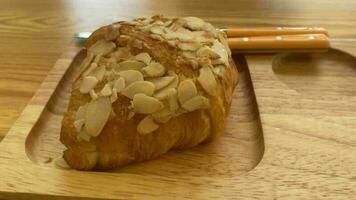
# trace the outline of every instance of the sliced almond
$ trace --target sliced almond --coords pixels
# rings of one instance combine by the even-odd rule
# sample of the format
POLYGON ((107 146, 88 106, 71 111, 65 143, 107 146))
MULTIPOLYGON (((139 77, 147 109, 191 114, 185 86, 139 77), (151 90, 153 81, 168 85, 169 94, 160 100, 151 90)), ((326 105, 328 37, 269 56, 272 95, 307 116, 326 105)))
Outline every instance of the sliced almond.
POLYGON ((149 79, 146 81, 152 82, 155 86, 155 90, 159 90, 167 86, 172 82, 174 81, 175 77, 171 76, 163 76, 165 77, 152 78, 154 79, 149 79))
POLYGON ((83 77, 85 77, 89 75, 93 70, 97 68, 98 64, 97 66, 97 63, 91 63, 88 69, 83 73, 83 77))
POLYGON ((229 56, 230 54, 231 56, 231 51, 227 42, 226 36, 227 37, 225 33, 221 32, 219 32, 218 35, 219 40, 221 44, 225 47, 225 49, 229 56))
POLYGON ((95 78, 97 77, 91 76, 86 76, 88 77, 84 77, 82 81, 79 89, 81 93, 85 94, 90 92, 90 90, 91 90, 95 87, 98 82, 99 81, 95 78))
POLYGON ((86 112, 85 119, 85 130, 89 135, 94 137, 98 136, 104 127, 110 115, 112 109, 110 99, 109 97, 99 97, 97 100, 91 101, 88 105, 86 112))
POLYGON ((148 81, 137 81, 131 84, 123 90, 122 90, 121 94, 131 99, 137 94, 141 93, 150 96, 152 96, 154 92, 155 88, 154 84, 148 81))
POLYGON ((163 23, 165 24, 162 24, 166 27, 170 26, 171 25, 173 21, 171 20, 169 20, 163 23))
POLYGON ((125 87, 125 79, 121 77, 120 77, 116 80, 115 81, 113 86, 116 90, 116 92, 120 93, 125 87))
POLYGON ((105 76, 106 70, 104 65, 102 65, 98 67, 93 70, 90 75, 95 76, 99 82, 103 80, 104 76, 105 76))
POLYGON ((159 127, 154 121, 152 117, 152 116, 149 115, 147 116, 138 124, 137 129, 138 133, 141 134, 147 134, 152 132, 158 129, 159 127))
POLYGON ((172 40, 177 39, 180 41, 185 42, 192 42, 193 40, 193 38, 190 33, 176 32, 169 32, 166 34, 162 36, 164 37, 168 40, 172 40))
POLYGON ((105 84, 105 85, 100 92, 101 95, 104 96, 111 96, 112 95, 112 91, 111 88, 109 84, 105 84))
POLYGON ((214 41, 214 37, 211 35, 206 33, 208 32, 205 31, 193 31, 195 32, 191 32, 193 33, 191 34, 195 41, 198 41, 199 43, 212 44, 214 41))
POLYGON ((107 80, 109 81, 113 81, 116 77, 115 72, 114 74, 113 70, 109 70, 111 71, 106 71, 105 75, 107 80))
POLYGON ((77 111, 75 115, 75 120, 84 119, 85 117, 86 110, 87 108, 87 104, 80 106, 77 111))
POLYGON ((161 35, 155 34, 150 34, 151 38, 161 41, 165 40, 161 35))
POLYGON ((168 92, 168 102, 170 111, 174 112, 179 109, 178 98, 178 93, 176 89, 175 88, 171 88, 168 92))
POLYGON ((114 67, 114 69, 117 73, 118 72, 129 70, 135 70, 139 71, 144 67, 147 65, 143 63, 135 60, 128 60, 126 61, 125 61, 118 63, 119 64, 114 67))
POLYGON ((200 48, 197 52, 197 56, 200 57, 207 57, 212 59, 216 59, 220 58, 220 55, 215 52, 214 50, 207 46, 204 46, 200 48))
POLYGON ((192 30, 202 30, 204 28, 205 24, 205 23, 202 19, 195 17, 185 17, 183 18, 187 21, 186 22, 184 26, 192 30))
POLYGON ((181 55, 185 58, 192 59, 198 58, 197 57, 195 52, 188 51, 185 51, 181 53, 183 54, 181 55))
POLYGON ((105 55, 111 52, 115 49, 116 46, 115 43, 111 42, 112 41, 107 41, 103 39, 101 40, 99 40, 90 47, 89 46, 88 52, 95 54, 93 55, 97 55, 101 53, 103 54, 101 55, 105 55))
POLYGON ((165 71, 165 67, 159 63, 157 62, 152 62, 147 66, 142 69, 142 70, 146 76, 151 77, 158 77, 164 75, 165 71))
POLYGON ((200 48, 201 45, 197 42, 179 42, 178 44, 178 48, 184 51, 194 51, 200 48))
POLYGON ((110 97, 110 101, 111 103, 115 102, 118 98, 117 92, 118 93, 115 87, 114 89, 113 87, 112 94, 110 97))
POLYGON ((92 91, 91 89, 89 93, 92 100, 96 100, 98 97, 98 96, 95 91, 93 88, 92 91))
POLYGON ((160 110, 164 107, 163 103, 158 100, 157 99, 146 95, 141 93, 142 94, 136 94, 133 98, 132 104, 133 108, 134 113, 149 114, 156 112, 160 110))
POLYGON ((99 63, 103 55, 103 53, 98 53, 95 57, 93 62, 95 63, 99 63))
POLYGON ((174 115, 172 111, 168 108, 170 107, 165 106, 164 108, 152 114, 152 116, 156 122, 161 123, 165 123, 169 121, 174 115))
POLYGON ((154 94, 154 97, 160 100, 164 99, 169 96, 168 95, 170 90, 170 89, 174 89, 177 88, 179 81, 179 80, 178 76, 174 73, 175 74, 172 74, 174 78, 174 80, 169 84, 165 87, 158 91, 154 94))
POLYGON ((216 65, 218 66, 214 66, 213 71, 213 73, 220 77, 223 77, 225 73, 226 69, 224 65, 216 65))
POLYGON ((80 119, 75 121, 74 122, 73 124, 77 132, 79 133, 82 129, 84 125, 85 121, 84 119, 80 119))
POLYGON ((182 105, 188 100, 196 96, 197 94, 197 89, 194 82, 190 79, 187 79, 183 81, 178 85, 178 98, 181 105, 182 105))
POLYGON ((189 111, 193 111, 199 109, 206 109, 210 107, 209 99, 203 96, 198 96, 194 97, 185 102, 182 106, 185 110, 189 111))
POLYGON ((165 27, 159 25, 155 25, 150 28, 150 32, 156 34, 160 35, 164 35, 165 33, 164 29, 165 27))
POLYGON ((211 49, 218 54, 226 66, 228 66, 228 54, 226 50, 224 45, 221 44, 218 40, 214 40, 213 47, 212 45, 211 49))
POLYGON ((142 62, 147 65, 149 65, 150 61, 151 63, 151 58, 149 54, 145 52, 144 53, 140 53, 135 56, 135 59, 142 62))
POLYGON ((117 60, 124 59, 128 59, 132 57, 131 53, 129 48, 125 47, 124 48, 120 48, 116 51, 112 53, 112 57, 113 55, 117 60))
POLYGON ((115 40, 120 34, 120 24, 113 24, 108 26, 107 27, 107 28, 104 38, 109 41, 111 40, 115 40))
POLYGON ((142 73, 138 71, 134 70, 128 70, 124 71, 118 73, 123 79, 124 77, 125 83, 126 87, 127 86, 134 82, 138 81, 142 81, 144 80, 143 77, 142 73))
POLYGON ((201 67, 199 71, 200 73, 198 78, 197 79, 200 84, 205 91, 210 95, 215 96, 217 93, 217 83, 215 79, 215 77, 210 67, 201 67))

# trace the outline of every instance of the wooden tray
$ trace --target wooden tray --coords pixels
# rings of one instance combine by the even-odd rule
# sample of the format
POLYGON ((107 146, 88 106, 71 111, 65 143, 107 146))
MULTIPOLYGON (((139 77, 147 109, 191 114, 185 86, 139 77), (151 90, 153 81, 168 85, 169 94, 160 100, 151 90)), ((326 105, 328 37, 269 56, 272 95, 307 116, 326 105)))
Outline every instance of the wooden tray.
POLYGON ((83 53, 77 48, 70 49, 56 64, 40 88, 0 145, 0 198, 13 199, 79 199, 83 198, 104 199, 230 199, 234 198, 279 199, 304 198, 351 199, 356 196, 356 69, 356 49, 347 42, 336 42, 335 46, 351 53, 350 54, 334 49, 327 53, 302 54, 298 53, 271 55, 247 56, 248 67, 243 56, 234 56, 240 72, 240 83, 235 91, 233 103, 225 135, 212 143, 204 145, 185 151, 173 151, 155 160, 133 165, 110 172, 84 172, 55 168, 52 159, 59 156, 63 147, 58 140, 61 118, 66 109, 70 90, 70 85, 78 65, 83 58, 83 53))

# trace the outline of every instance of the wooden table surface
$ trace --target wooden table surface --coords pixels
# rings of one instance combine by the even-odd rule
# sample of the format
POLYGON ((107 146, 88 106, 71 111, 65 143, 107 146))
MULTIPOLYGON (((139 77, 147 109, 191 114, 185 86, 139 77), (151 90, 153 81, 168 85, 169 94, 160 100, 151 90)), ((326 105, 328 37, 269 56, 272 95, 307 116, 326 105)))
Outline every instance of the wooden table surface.
POLYGON ((0 0, 0 116, 0 140, 5 135, 44 79, 56 60, 71 42, 74 33, 81 31, 91 31, 99 26, 119 20, 128 19, 139 16, 147 16, 153 14, 162 14, 170 16, 197 16, 209 21, 215 25, 223 27, 240 26, 244 27, 251 26, 323 26, 329 30, 331 38, 356 39, 356 1, 352 0, 329 1, 321 0, 295 0, 291 1, 277 0, 231 0, 225 1, 203 0, 171 0, 167 1, 141 0, 102 0, 98 1, 90 0, 60 0, 56 1, 40 0, 0 0))

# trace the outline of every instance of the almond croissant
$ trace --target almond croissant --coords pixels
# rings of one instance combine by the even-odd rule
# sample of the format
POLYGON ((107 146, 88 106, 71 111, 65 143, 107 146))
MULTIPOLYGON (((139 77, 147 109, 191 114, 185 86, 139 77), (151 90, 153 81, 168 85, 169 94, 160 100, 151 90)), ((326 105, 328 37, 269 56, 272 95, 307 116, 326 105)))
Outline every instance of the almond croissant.
POLYGON ((233 91, 238 81, 238 73, 231 57, 224 33, 218 31, 210 24, 198 18, 190 17, 169 19, 161 16, 154 16, 150 18, 141 18, 128 22, 120 22, 97 29, 86 42, 86 57, 82 62, 79 74, 73 85, 68 110, 63 118, 60 139, 66 147, 63 157, 71 168, 82 170, 103 170, 115 168, 135 162, 139 162, 155 158, 172 149, 185 149, 213 139, 223 134, 227 115, 230 107, 233 91))

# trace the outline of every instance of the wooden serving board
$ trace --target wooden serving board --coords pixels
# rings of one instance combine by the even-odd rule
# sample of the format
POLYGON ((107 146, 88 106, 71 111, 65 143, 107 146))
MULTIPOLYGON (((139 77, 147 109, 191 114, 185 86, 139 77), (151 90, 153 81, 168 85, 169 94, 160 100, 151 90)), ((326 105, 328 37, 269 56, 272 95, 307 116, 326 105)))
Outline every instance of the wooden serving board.
POLYGON ((151 199, 343 199, 352 199, 356 197, 356 59, 356 48, 347 42, 338 41, 333 45, 342 50, 332 49, 326 53, 295 53, 272 55, 257 55, 244 57, 240 55, 233 56, 240 73, 240 82, 234 94, 234 98, 225 135, 212 143, 201 145, 187 151, 172 151, 157 159, 108 172, 83 172, 57 168, 53 163, 53 159, 59 156, 63 148, 59 141, 60 123, 68 101, 71 84, 83 55, 79 48, 72 48, 56 62, 53 69, 0 145, 0 198, 11 199, 151 199))

